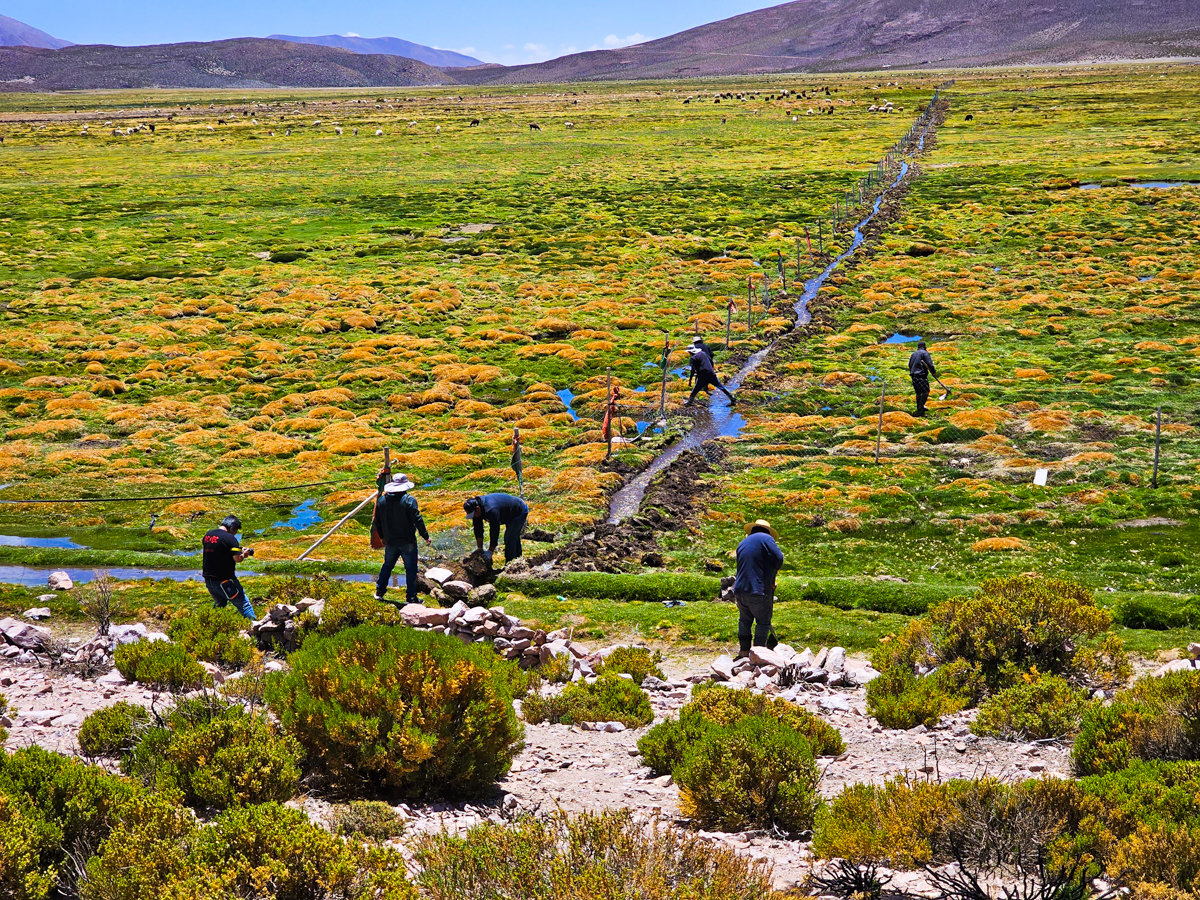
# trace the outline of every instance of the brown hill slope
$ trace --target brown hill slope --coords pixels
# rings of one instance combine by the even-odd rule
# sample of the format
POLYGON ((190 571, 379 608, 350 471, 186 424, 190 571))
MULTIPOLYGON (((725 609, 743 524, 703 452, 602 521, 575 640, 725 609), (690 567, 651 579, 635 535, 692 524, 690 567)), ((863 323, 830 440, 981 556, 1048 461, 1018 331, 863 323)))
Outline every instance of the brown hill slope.
POLYGON ((475 83, 559 82, 572 80, 682 77, 810 70, 823 71, 933 66, 937 67, 1040 63, 1168 57, 1200 57, 1200 0, 797 0, 624 49, 576 54, 536 65, 501 69, 451 70, 459 81, 475 83))
POLYGON ((229 88, 410 86, 454 83, 454 78, 424 63, 398 56, 354 54, 348 50, 262 39, 237 39, 208 43, 190 43, 129 47, 82 45, 53 50, 24 47, 0 47, 0 90, 40 91, 168 87, 229 88))

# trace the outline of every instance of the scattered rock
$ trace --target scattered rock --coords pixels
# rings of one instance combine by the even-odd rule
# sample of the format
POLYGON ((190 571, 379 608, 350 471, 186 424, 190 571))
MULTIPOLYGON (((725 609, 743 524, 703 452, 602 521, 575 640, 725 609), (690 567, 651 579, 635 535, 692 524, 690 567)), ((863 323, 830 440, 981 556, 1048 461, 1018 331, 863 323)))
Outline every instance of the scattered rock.
POLYGON ((435 567, 426 570, 424 574, 425 578, 440 585, 454 578, 454 572, 449 569, 442 567, 435 567))
POLYGON ((55 571, 48 576, 47 582, 49 587, 56 591, 64 591, 71 590, 74 586, 70 576, 65 571, 55 571))
POLYGON ((51 617, 51 612, 49 608, 43 607, 27 609, 22 615, 24 618, 36 621, 47 619, 51 617))

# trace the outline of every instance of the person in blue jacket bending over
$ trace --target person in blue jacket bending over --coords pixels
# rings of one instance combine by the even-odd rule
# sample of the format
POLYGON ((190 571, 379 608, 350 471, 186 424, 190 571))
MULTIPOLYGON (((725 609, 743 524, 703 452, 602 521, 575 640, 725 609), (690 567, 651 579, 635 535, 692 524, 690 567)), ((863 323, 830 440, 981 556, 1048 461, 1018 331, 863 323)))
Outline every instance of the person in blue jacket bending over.
POLYGON ((498 543, 501 525, 505 527, 505 557, 507 562, 522 557, 521 536, 526 524, 529 510, 527 504, 521 498, 505 493, 491 493, 468 499, 463 506, 466 516, 472 520, 478 550, 491 565, 498 543), (488 523, 490 532, 488 550, 484 550, 484 521, 488 523))
POLYGON ((734 594, 739 614, 738 634, 739 640, 739 659, 747 657, 752 646, 766 646, 770 635, 775 591, 776 577, 784 562, 784 557, 776 541, 778 535, 767 521, 761 519, 744 526, 748 536, 741 541, 736 551, 737 567, 734 594))

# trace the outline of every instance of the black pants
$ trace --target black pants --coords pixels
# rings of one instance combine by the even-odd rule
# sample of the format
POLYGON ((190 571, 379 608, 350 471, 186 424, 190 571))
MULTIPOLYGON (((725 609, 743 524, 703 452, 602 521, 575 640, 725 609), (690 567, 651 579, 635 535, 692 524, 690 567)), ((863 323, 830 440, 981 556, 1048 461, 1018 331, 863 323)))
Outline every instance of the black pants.
POLYGON ((505 526, 504 543, 506 561, 511 561, 522 557, 523 553, 522 540, 522 535, 527 522, 528 510, 505 526))
POLYGON ((773 609, 773 598, 760 594, 734 594, 739 614, 738 633, 740 650, 747 653, 752 646, 766 646, 771 629, 773 609))
POLYGON ((930 387, 927 375, 913 375, 911 378, 916 398, 917 412, 917 416, 924 416, 926 413, 926 403, 930 394, 930 387))
POLYGON ((697 378, 694 386, 686 404, 691 405, 702 389, 710 387, 714 387, 722 391, 733 402, 733 396, 719 381, 715 376, 702 375, 697 378))

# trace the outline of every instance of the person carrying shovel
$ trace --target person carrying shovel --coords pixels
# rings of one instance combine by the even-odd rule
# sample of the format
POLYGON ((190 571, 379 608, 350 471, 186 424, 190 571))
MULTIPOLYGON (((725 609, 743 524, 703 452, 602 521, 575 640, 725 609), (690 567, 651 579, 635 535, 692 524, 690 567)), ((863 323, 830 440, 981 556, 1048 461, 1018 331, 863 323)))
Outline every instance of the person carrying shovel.
POLYGON ((376 582, 375 600, 388 602, 385 597, 393 570, 399 560, 403 559, 406 579, 406 597, 408 604, 418 603, 418 533, 428 546, 433 546, 417 501, 408 493, 416 486, 406 474, 392 474, 385 468, 378 474, 377 485, 381 492, 376 504, 372 524, 373 531, 377 532, 383 544, 384 560, 376 582))
POLYGON ((736 552, 737 570, 734 586, 734 595, 739 614, 738 630, 739 652, 736 659, 748 658, 752 646, 767 646, 772 632, 773 605, 777 575, 785 560, 777 542, 778 535, 768 521, 760 519, 745 525, 747 537, 740 542, 736 552))
POLYGON ((937 373, 933 361, 924 341, 920 341, 917 346, 917 350, 911 354, 908 365, 910 375, 916 398, 916 416, 921 417, 926 416, 926 403, 930 394, 929 375, 937 379, 937 373))

